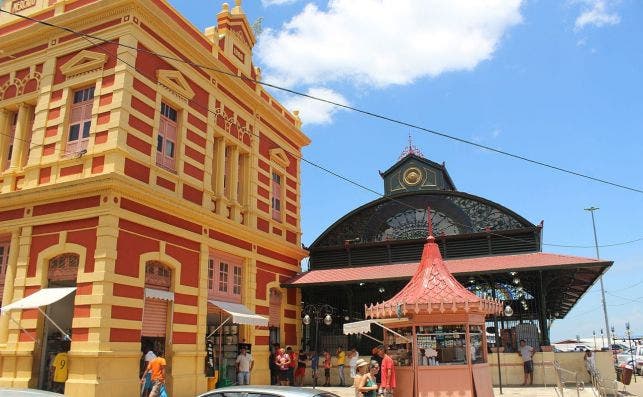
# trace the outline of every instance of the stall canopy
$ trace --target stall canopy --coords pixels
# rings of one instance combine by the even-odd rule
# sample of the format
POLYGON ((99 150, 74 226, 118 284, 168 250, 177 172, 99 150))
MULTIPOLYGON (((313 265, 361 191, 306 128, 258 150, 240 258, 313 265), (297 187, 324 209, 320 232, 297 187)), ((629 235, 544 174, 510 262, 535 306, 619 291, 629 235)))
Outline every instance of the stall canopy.
POLYGON ((226 302, 214 300, 208 300, 209 303, 214 305, 231 315, 232 323, 249 325, 268 326, 268 318, 255 314, 248 308, 242 304, 226 302))
POLYGON ((33 294, 7 305, 0 309, 3 314, 11 310, 24 309, 30 309, 39 308, 56 302, 62 299, 76 290, 75 286, 66 288, 47 288, 39 290, 33 294))
MULTIPOLYGON (((48 320, 64 335, 66 339, 71 340, 70 336, 41 309, 42 306, 46 306, 56 302, 62 299, 75 291, 77 287, 67 287, 65 288, 45 288, 38 291, 33 294, 0 308, 1 313, 4 314, 12 310, 33 309, 38 309, 44 316, 48 320)), ((26 332, 19 323, 12 319, 24 332, 26 332)))
POLYGON ((377 320, 371 319, 348 323, 343 324, 343 333, 346 335, 356 334, 360 334, 376 341, 382 344, 382 342, 366 334, 370 333, 371 329, 371 324, 375 324, 388 331, 407 340, 409 339, 405 337, 385 326, 384 324, 393 322, 398 323, 408 321, 408 318, 392 318, 388 319, 379 319, 377 320))

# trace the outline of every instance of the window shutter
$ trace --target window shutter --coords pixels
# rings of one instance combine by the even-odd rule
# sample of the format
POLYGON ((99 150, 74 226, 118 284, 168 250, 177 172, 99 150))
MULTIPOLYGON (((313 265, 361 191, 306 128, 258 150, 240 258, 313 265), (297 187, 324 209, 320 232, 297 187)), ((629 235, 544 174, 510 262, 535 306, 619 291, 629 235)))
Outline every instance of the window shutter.
POLYGON ((273 174, 272 183, 272 201, 273 219, 280 221, 281 219, 281 187, 280 178, 278 174, 273 174))
POLYGON ((14 120, 11 126, 9 136, 9 149, 8 149, 6 161, 5 168, 9 168, 11 160, 13 153, 13 148, 14 144, 13 143, 15 136, 16 129, 17 117, 14 117, 14 120))
POLYGON ((159 136, 162 143, 161 146, 161 151, 158 151, 158 147, 157 146, 156 157, 156 162, 158 166, 164 167, 164 163, 165 139, 166 121, 165 117, 161 116, 160 120, 159 129, 159 136))
POLYGON ((166 337, 168 301, 156 299, 146 298, 143 313, 142 331, 140 335, 148 337, 166 337))
POLYGON ((269 299, 269 327, 280 327, 281 323, 281 293, 273 288, 269 293, 270 294, 269 299))

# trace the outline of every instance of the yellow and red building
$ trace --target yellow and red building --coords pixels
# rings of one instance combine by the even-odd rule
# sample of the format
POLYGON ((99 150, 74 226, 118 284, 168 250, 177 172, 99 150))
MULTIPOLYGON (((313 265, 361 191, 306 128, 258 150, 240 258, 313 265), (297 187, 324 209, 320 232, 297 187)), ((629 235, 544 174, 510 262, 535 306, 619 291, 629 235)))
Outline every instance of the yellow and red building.
POLYGON ((0 284, 2 307, 48 287, 77 287, 74 294, 44 309, 63 330, 56 330, 38 309, 14 310, 0 316, 0 386, 45 387, 50 356, 68 344, 69 374, 64 393, 73 396, 123 396, 137 394, 142 343, 162 349, 168 362, 168 385, 172 396, 192 396, 206 389, 206 336, 221 323, 223 313, 212 301, 244 305, 249 311, 270 319, 267 326, 241 325, 234 341, 250 343, 255 361, 252 383, 269 383, 268 348, 270 340, 297 345, 299 291, 280 288, 280 283, 300 271, 300 261, 306 254, 300 242, 300 152, 310 141, 301 131, 298 116, 289 112, 256 82, 261 72, 252 64, 252 49, 256 39, 238 0, 231 6, 225 4, 216 15, 216 25, 201 33, 164 0, 3 0, 0 21, 0 284), (59 25, 90 36, 84 36, 54 27, 59 25), (54 24, 49 27, 19 15, 54 24))

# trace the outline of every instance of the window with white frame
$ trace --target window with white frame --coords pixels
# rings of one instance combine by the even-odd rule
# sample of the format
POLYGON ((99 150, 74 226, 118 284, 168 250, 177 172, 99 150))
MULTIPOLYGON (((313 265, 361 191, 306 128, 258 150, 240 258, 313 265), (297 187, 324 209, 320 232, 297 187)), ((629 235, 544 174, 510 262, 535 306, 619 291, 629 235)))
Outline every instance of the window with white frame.
POLYGON ((161 114, 157 142, 156 165, 173 172, 176 170, 176 152, 178 129, 177 121, 178 117, 178 113, 176 109, 163 102, 161 104, 161 114))
POLYGON ((227 258, 219 258, 215 256, 210 256, 208 260, 208 298, 222 298, 229 301, 241 302, 242 269, 241 262, 227 258))
POLYGON ((89 139, 91 124, 93 100, 95 87, 87 87, 89 88, 80 89, 73 92, 73 99, 70 112, 69 127, 66 149, 67 154, 77 153, 86 149, 89 139))
POLYGON ((271 199, 272 217, 274 220, 281 221, 282 219, 281 211, 282 209, 282 176, 278 173, 273 171, 272 174, 271 199))

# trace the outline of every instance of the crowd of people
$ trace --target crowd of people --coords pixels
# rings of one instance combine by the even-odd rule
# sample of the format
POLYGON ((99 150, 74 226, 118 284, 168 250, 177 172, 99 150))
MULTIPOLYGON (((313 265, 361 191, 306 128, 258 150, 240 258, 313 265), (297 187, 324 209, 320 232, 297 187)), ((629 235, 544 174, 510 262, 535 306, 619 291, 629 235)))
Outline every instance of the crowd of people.
POLYGON ((331 386, 331 370, 336 367, 340 387, 353 386, 357 397, 391 396, 396 386, 394 363, 391 357, 387 354, 384 345, 373 348, 371 357, 369 361, 359 358, 359 354, 355 348, 350 349, 347 353, 342 346, 338 347, 334 355, 327 349, 318 354, 315 350, 308 353, 302 350, 297 353, 289 346, 285 348, 275 344, 271 350, 269 358, 271 381, 271 385, 302 386, 304 377, 309 365, 311 372, 311 376, 314 386, 318 385, 322 367, 324 380, 321 386, 331 386), (345 367, 348 362, 350 376, 353 380, 352 385, 348 384, 345 377, 345 367), (333 364, 333 356, 335 360, 333 364))

